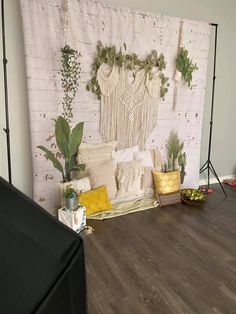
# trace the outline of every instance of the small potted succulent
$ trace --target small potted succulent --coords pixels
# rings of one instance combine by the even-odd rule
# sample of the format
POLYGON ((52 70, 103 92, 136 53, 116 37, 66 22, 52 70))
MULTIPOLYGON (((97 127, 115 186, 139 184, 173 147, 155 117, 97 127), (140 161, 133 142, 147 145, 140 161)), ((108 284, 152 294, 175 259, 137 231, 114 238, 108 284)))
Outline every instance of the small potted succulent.
POLYGON ((69 211, 74 211, 78 209, 78 193, 76 189, 73 185, 70 185, 66 186, 64 193, 65 209, 69 211))

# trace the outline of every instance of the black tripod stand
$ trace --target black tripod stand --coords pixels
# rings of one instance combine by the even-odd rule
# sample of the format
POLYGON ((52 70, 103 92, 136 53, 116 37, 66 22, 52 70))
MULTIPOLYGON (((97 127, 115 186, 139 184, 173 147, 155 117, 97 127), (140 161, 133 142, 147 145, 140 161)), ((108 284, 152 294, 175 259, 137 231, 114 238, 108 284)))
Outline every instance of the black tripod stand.
POLYGON ((6 135, 7 148, 8 168, 8 173, 9 183, 12 184, 11 162, 11 157, 10 138, 9 119, 8 99, 8 91, 7 72, 7 64, 6 51, 5 32, 5 23, 4 0, 1 0, 1 7, 2 27, 2 39, 3 59, 3 63, 4 83, 4 88, 5 106, 6 126, 7 127, 3 128, 4 131, 6 135))
POLYGON ((211 161, 211 154, 212 134, 213 121, 214 101, 215 86, 216 72, 216 58, 217 40, 217 36, 218 24, 211 23, 210 25, 215 27, 215 37, 214 56, 213 74, 213 78, 212 97, 211 109, 210 128, 209 139, 208 154, 208 158, 207 160, 200 169, 200 174, 207 170, 207 179, 208 177, 207 189, 209 189, 210 181, 210 170, 219 183, 226 198, 227 198, 227 195, 219 178, 215 170, 211 161))

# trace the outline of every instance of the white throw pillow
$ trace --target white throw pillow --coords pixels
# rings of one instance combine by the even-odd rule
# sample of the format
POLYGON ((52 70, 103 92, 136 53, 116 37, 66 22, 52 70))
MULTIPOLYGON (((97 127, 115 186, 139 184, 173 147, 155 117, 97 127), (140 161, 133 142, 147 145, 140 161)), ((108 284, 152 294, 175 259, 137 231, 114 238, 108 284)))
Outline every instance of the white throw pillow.
POLYGON ((149 150, 147 151, 142 151, 134 152, 133 157, 134 155, 134 160, 142 160, 143 167, 152 167, 152 168, 154 167, 153 163, 152 156, 151 152, 149 150))
POLYGON ((142 177, 141 185, 141 189, 144 190, 150 189, 154 190, 154 184, 152 172, 154 169, 151 167, 145 167, 144 169, 144 173, 142 177))
POLYGON ((160 172, 161 172, 163 167, 162 158, 160 152, 156 149, 151 149, 150 151, 151 153, 154 166, 155 170, 159 171, 160 172))
POLYGON ((90 181, 88 177, 85 177, 85 178, 77 180, 74 180, 71 182, 75 187, 78 191, 79 192, 81 191, 86 192, 90 190, 91 190, 91 186, 90 181))
POLYGON ((133 161, 134 159, 133 154, 139 150, 139 148, 137 144, 136 146, 129 148, 116 151, 113 151, 112 153, 112 157, 117 163, 120 162, 126 162, 133 161))
POLYGON ((117 197, 123 197, 131 195, 140 195, 142 191, 141 190, 141 182, 142 176, 144 172, 144 169, 142 165, 142 161, 138 160, 127 162, 122 162, 118 163, 117 168, 117 174, 116 176, 118 184, 118 190, 117 197))

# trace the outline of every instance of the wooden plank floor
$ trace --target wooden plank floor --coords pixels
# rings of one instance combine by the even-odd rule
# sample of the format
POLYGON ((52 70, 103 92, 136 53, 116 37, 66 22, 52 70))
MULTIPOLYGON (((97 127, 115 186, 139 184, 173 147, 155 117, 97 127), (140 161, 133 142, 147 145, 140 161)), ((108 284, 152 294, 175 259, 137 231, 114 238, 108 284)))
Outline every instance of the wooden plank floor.
POLYGON ((215 185, 213 194, 208 196, 207 201, 203 206, 194 208, 183 204, 150 210, 104 221, 89 221, 89 225, 95 227, 95 233, 84 238, 86 254, 88 301, 89 314, 111 314, 115 313, 124 314, 143 314, 148 313, 159 314, 197 313, 201 314, 220 313, 236 314, 236 188, 226 187, 229 198, 225 200, 217 185, 215 185))

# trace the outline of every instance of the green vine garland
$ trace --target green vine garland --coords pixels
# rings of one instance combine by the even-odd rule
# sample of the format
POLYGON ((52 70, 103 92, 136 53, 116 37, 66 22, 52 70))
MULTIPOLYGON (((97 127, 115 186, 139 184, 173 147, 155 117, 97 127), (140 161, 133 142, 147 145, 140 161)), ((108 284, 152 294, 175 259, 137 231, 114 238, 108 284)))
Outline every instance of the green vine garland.
MULTIPOLYGON (((129 54, 123 53, 121 47, 117 53, 115 46, 108 47, 104 47, 100 41, 99 41, 96 48, 96 57, 94 62, 92 66, 92 78, 88 82, 86 88, 87 90, 92 92, 97 95, 98 99, 101 99, 101 91, 97 79, 97 72, 102 63, 108 64, 109 66, 116 65, 120 68, 123 67, 128 70, 134 71, 134 77, 136 72, 140 70, 144 70, 148 74, 151 79, 153 75, 152 71, 155 66, 159 69, 159 76, 161 80, 160 95, 163 100, 168 90, 169 83, 168 82, 168 78, 164 76, 163 71, 166 67, 165 60, 163 54, 158 55, 156 50, 154 50, 147 56, 145 60, 140 60, 136 54, 129 54)), ((124 48, 126 51, 126 45, 124 42, 124 48)))
POLYGON ((78 60, 81 55, 75 50, 66 45, 61 50, 61 61, 62 65, 61 74, 61 81, 64 94, 62 102, 63 107, 63 111, 62 116, 70 123, 73 116, 72 110, 73 112, 72 104, 76 94, 79 85, 78 82, 81 72, 80 63, 78 60))
POLYGON ((192 88, 192 83, 191 85, 192 79, 192 75, 195 70, 198 70, 197 63, 193 64, 191 59, 188 56, 188 50, 182 47, 179 50, 176 60, 176 67, 178 71, 182 73, 182 76, 187 85, 191 90, 192 88))

